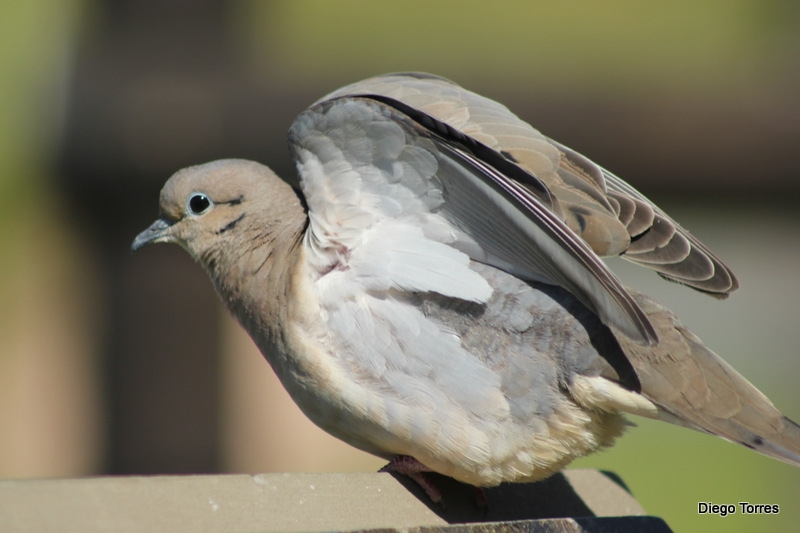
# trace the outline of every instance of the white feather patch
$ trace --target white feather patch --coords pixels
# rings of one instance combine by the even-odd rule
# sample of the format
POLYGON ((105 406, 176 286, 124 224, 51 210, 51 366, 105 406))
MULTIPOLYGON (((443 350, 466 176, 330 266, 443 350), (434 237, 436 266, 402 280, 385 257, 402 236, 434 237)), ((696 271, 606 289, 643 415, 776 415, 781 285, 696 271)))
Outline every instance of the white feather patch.
POLYGON ((582 406, 586 408, 611 412, 620 411, 649 418, 659 419, 659 408, 642 395, 625 389, 619 385, 599 376, 591 377, 577 375, 572 380, 569 390, 575 400, 582 406))
POLYGON ((402 127, 363 105, 349 103, 332 108, 324 115, 307 114, 299 119, 305 126, 300 146, 295 147, 302 187, 309 207, 310 224, 305 239, 309 265, 323 277, 332 277, 322 284, 328 294, 350 291, 344 287, 334 288, 335 283, 354 284, 371 291, 390 291, 435 292, 445 296, 478 302, 486 302, 493 290, 480 275, 470 269, 468 255, 451 247, 459 230, 435 211, 443 202, 442 187, 436 175, 438 164, 432 153, 422 145, 409 144, 402 127))
POLYGON ((384 291, 394 289, 418 292, 436 292, 443 295, 478 302, 486 302, 493 290, 483 277, 470 269, 468 256, 445 244, 426 238, 421 228, 401 221, 387 221, 374 228, 364 236, 361 247, 353 254, 349 264, 355 274, 367 289, 384 291))

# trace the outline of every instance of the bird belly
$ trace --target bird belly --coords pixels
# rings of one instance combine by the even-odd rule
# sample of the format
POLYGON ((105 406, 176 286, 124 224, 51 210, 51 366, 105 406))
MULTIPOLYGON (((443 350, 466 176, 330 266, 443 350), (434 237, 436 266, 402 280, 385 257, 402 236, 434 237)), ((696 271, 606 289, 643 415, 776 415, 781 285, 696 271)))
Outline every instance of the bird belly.
POLYGON ((480 304, 448 301, 435 295, 364 294, 331 302, 321 298, 312 278, 298 273, 289 318, 285 365, 273 365, 294 401, 313 422, 328 433, 364 451, 387 458, 397 455, 410 455, 434 471, 477 486, 492 486, 504 481, 530 481, 547 477, 574 459, 609 444, 624 430, 624 421, 618 414, 583 409, 558 386, 558 367, 549 358, 531 359, 517 346, 525 340, 486 321, 480 304), (493 339, 490 346, 479 339, 487 336, 493 339), (435 307, 448 307, 447 312, 435 312, 435 307))

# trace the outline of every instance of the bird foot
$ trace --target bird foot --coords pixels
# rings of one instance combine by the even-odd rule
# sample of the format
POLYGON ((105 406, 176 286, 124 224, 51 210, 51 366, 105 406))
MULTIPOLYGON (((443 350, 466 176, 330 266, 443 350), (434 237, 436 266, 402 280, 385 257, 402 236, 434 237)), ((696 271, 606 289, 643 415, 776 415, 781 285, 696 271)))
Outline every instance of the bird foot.
POLYGON ((433 471, 411 456, 399 455, 392 458, 388 464, 379 470, 381 472, 395 473, 407 476, 419 485, 433 502, 444 507, 442 494, 438 487, 431 482, 423 473, 433 471))
POLYGON ((480 509, 488 510, 488 498, 484 490, 480 487, 474 486, 474 499, 476 507, 480 509))

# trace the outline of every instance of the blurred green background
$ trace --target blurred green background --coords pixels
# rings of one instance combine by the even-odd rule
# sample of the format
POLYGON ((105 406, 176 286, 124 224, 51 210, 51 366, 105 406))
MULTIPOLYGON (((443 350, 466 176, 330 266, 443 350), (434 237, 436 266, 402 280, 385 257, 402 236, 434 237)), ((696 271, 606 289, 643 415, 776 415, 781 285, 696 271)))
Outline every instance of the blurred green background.
MULTIPOLYGON (((625 282, 649 293, 672 308, 700 337, 763 390, 790 418, 800 419, 797 344, 800 304, 800 218, 796 206, 800 187, 800 4, 792 1, 729 0, 651 3, 624 0, 603 2, 339 2, 7 0, 0 13, 0 478, 14 478, 136 473, 377 469, 382 463, 321 435, 294 409, 249 341, 222 311, 201 271, 175 246, 128 254, 129 241, 157 215, 157 189, 174 169, 220 157, 250 157, 268 164, 287 177, 294 171, 283 140, 292 117, 317 98, 343 84, 386 71, 421 70, 439 74, 504 103, 543 132, 584 153, 632 183, 718 252, 739 276, 742 288, 724 303, 667 283, 620 260, 611 261, 625 282)), ((579 461, 574 466, 614 470, 651 514, 663 517, 676 531, 796 531, 800 518, 800 471, 720 440, 638 419, 638 425, 611 450, 579 461), (779 516, 698 516, 698 503, 778 503, 779 516)))

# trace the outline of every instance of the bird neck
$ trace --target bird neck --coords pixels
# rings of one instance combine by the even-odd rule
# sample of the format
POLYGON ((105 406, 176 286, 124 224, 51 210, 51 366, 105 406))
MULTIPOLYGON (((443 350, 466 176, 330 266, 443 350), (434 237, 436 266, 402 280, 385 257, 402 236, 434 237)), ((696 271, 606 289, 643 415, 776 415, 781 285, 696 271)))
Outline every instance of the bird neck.
POLYGON ((279 213, 272 212, 269 220, 251 220, 249 224, 238 229, 236 236, 227 242, 225 248, 203 262, 223 301, 268 359, 271 359, 267 352, 275 350, 282 351, 281 326, 285 320, 291 278, 301 254, 302 238, 307 222, 307 218, 301 204, 283 205, 279 213))

